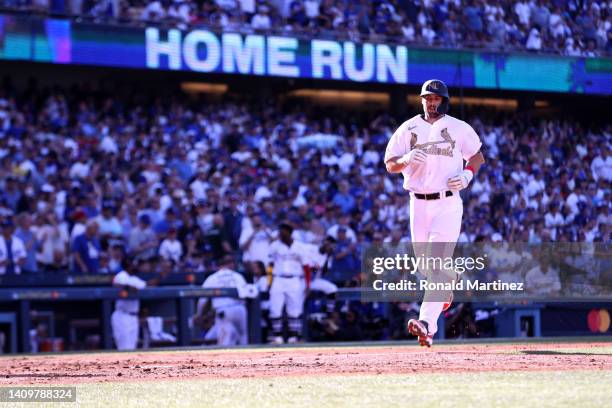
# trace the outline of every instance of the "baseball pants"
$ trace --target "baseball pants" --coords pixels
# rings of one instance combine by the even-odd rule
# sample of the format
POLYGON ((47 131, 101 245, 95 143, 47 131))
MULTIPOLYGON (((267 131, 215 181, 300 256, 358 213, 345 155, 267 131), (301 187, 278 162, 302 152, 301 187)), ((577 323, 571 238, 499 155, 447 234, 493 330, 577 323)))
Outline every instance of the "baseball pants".
MULTIPOLYGON (((456 192, 454 195, 436 200, 428 200, 416 199, 411 193, 410 210, 410 222, 413 247, 416 257, 423 256, 427 258, 441 258, 452 257, 460 233, 463 210, 463 203, 461 198, 456 192)), ((437 322, 444 305, 452 296, 452 291, 436 290, 426 290, 420 311, 419 319, 427 322, 430 333, 434 334, 438 331, 437 322)), ((418 270, 428 282, 443 283, 451 283, 457 276, 455 271, 441 268, 433 263, 418 270)))
POLYGON ((111 316, 111 324, 113 333, 113 337, 118 350, 133 350, 137 348, 139 329, 139 319, 137 315, 133 315, 129 313, 118 310, 115 310, 111 316))
POLYGON ((285 306, 288 319, 289 330, 292 336, 300 336, 302 329, 302 325, 301 316, 303 311, 305 296, 305 281, 301 276, 289 277, 274 276, 270 290, 270 297, 269 301, 270 311, 269 313, 274 335, 280 336, 282 331, 282 315, 283 309, 285 306))
POLYGON ((234 305, 225 307, 216 311, 215 324, 217 331, 217 344, 223 346, 244 345, 248 343, 247 322, 247 311, 245 305, 234 305))

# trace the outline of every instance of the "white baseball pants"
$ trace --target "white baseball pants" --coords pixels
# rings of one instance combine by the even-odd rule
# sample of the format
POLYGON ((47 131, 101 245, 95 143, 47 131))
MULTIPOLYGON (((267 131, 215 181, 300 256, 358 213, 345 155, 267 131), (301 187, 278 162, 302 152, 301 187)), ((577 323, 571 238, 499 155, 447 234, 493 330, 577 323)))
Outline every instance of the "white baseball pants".
MULTIPOLYGON (((411 193, 410 210, 410 222, 412 239, 415 256, 436 257, 451 257, 460 234, 462 216, 463 212, 463 204, 460 195, 455 192, 453 196, 432 200, 417 199, 411 193)), ((450 299, 452 291, 426 291, 420 311, 419 319, 427 322, 430 333, 435 334, 438 330, 437 321, 442 311, 445 299, 450 299)), ((430 282, 452 282, 456 277, 455 271, 433 268, 422 268, 418 271, 430 282)))
POLYGON ((216 311, 215 323, 217 334, 217 344, 223 346, 244 345, 248 343, 247 322, 247 310, 245 305, 236 305, 225 307, 216 311))
POLYGON ((111 323, 114 340, 118 350, 133 350, 137 348, 139 329, 139 319, 137 315, 133 315, 116 309, 111 316, 111 323))

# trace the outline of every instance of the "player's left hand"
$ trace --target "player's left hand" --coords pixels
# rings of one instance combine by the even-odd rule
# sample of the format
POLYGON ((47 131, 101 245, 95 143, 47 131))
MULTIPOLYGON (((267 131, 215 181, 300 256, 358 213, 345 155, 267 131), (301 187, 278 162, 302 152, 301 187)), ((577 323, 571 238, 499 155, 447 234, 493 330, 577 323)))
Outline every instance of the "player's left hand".
POLYGON ((473 173, 469 170, 464 170, 458 175, 448 179, 447 185, 450 190, 454 190, 458 191, 463 189, 467 187, 473 178, 473 173))

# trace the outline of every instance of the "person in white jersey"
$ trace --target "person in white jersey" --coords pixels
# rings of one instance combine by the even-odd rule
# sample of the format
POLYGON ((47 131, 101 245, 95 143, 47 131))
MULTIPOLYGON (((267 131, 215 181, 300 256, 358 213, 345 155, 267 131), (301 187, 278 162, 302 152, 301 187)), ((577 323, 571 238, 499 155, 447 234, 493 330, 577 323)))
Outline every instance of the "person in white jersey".
MULTIPOLYGON (((387 145, 384 160, 388 172, 403 174, 403 189, 410 191, 410 227, 415 256, 438 257, 452 256, 456 242, 460 234, 463 206, 459 191, 467 187, 484 162, 484 158, 480 150, 482 144, 479 137, 470 125, 447 114, 449 106, 449 96, 446 84, 442 80, 431 79, 422 84, 421 95, 424 113, 407 120, 395 131, 387 145)), ((449 307, 452 300, 452 291, 426 291, 420 310, 419 319, 411 319, 408 324, 408 331, 417 337, 422 346, 431 346, 433 337, 437 330, 437 320, 444 309, 449 307)), ((437 269, 433 266, 429 269, 422 268, 418 271, 425 276, 427 281, 451 282, 459 277, 453 270, 437 269)))
MULTIPOLYGON (((139 329, 139 319, 140 303, 139 299, 118 299, 115 303, 115 309, 111 316, 111 324, 114 341, 118 350, 133 350, 137 348, 139 329)), ((154 286, 158 284, 160 280, 164 278, 166 274, 152 279, 147 282, 135 275, 138 267, 138 263, 127 260, 123 260, 122 270, 115 275, 113 279, 113 286, 118 287, 133 293, 143 289, 148 286, 154 286)))
MULTIPOLYGON (((215 322, 211 331, 216 331, 217 344, 221 346, 227 346, 244 345, 248 344, 247 317, 247 311, 245 300, 239 298, 229 297, 200 298, 197 305, 196 318, 203 316, 210 300, 215 311, 215 322)), ((244 277, 239 273, 232 269, 234 266, 234 259, 230 256, 225 256, 219 263, 220 269, 206 278, 202 285, 203 288, 236 288, 240 296, 244 290, 248 285, 244 277)))
POLYGON ((302 330, 302 315, 307 287, 305 279, 304 266, 309 264, 309 258, 312 251, 307 244, 292 239, 293 227, 287 223, 282 223, 279 227, 279 238, 271 244, 269 252, 269 267, 272 271, 272 281, 269 292, 269 313, 272 331, 271 342, 275 344, 282 344, 284 340, 282 333, 283 323, 282 318, 285 307, 288 320, 289 335, 287 341, 292 344, 299 341, 302 330))

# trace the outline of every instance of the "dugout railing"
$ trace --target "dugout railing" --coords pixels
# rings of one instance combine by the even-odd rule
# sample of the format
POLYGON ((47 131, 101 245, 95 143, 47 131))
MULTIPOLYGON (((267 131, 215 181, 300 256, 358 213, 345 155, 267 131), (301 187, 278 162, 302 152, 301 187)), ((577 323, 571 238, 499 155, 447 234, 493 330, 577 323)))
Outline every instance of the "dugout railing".
MULTIPOLYGON (((79 305, 86 304, 93 307, 96 316, 99 320, 100 345, 101 349, 113 349, 111 315, 114 309, 114 301, 120 299, 139 299, 144 302, 165 303, 176 322, 177 346, 187 346, 195 344, 190 319, 194 311, 195 300, 204 297, 238 297, 237 289, 221 288, 200 288, 199 283, 204 277, 185 274, 176 274, 163 283, 171 286, 151 287, 132 293, 110 286, 113 276, 78 276, 64 275, 54 276, 48 280, 30 277, 1 277, 0 282, 0 323, 10 328, 6 337, 9 352, 29 352, 32 311, 59 309, 60 304, 71 304, 78 305, 72 311, 77 314, 79 305), (108 286, 100 286, 101 281, 108 281, 108 286), (94 282, 98 282, 96 286, 87 286, 94 282), (22 286, 7 287, 17 284, 22 286), (58 286, 47 286, 52 283, 58 286)), ((572 313, 587 316, 591 309, 607 310, 610 301, 604 301, 600 298, 586 298, 579 302, 553 302, 535 299, 511 301, 484 301, 472 302, 473 308, 494 310, 498 312, 495 317, 495 337, 517 337, 551 335, 568 335, 567 331, 556 331, 550 327, 546 327, 543 313, 553 311, 558 314, 569 309, 572 313), (524 321, 529 321, 530 333, 524 333, 524 321)), ((245 299, 248 312, 249 344, 262 344, 261 316, 261 302, 259 298, 245 299)), ((338 301, 362 301, 362 288, 344 288, 339 290, 336 297, 338 301)), ((604 334, 590 332, 582 317, 574 319, 569 320, 574 335, 604 334)), ((444 327, 444 314, 439 322, 439 327, 444 327)), ((443 339, 445 335, 440 331, 436 338, 443 339)))

